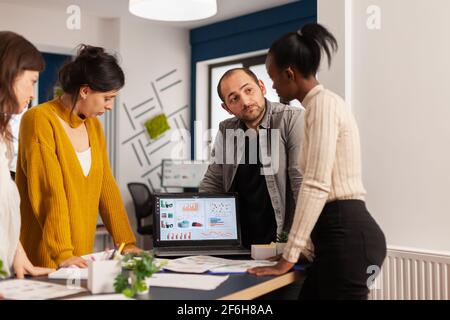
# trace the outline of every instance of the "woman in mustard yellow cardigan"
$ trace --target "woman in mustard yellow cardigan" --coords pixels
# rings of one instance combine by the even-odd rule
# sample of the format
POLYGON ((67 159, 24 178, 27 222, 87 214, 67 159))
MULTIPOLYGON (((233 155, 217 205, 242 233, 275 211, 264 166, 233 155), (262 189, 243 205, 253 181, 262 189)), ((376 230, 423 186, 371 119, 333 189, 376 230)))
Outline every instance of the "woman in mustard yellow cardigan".
POLYGON ((124 84, 124 75, 115 57, 105 52, 101 47, 82 46, 75 60, 67 64, 60 70, 59 79, 64 93, 61 97, 33 108, 26 112, 21 122, 16 180, 21 198, 21 213, 22 217, 21 238, 25 250, 34 264, 50 267, 87 266, 87 262, 79 256, 93 252, 98 212, 116 243, 125 243, 124 252, 139 251, 135 246, 135 237, 130 226, 127 214, 109 164, 103 130, 97 117, 112 108, 115 97, 124 84))

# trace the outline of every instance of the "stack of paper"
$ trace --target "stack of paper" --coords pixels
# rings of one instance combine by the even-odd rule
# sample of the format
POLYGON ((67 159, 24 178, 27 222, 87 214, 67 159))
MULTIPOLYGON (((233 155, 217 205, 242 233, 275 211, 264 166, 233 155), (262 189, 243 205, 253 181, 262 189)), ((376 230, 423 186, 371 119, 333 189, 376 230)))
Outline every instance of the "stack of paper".
POLYGON ((61 268, 52 273, 51 272, 48 276, 49 279, 66 279, 83 280, 87 280, 88 278, 88 270, 87 268, 83 269, 74 267, 72 268, 61 268))
POLYGON ((215 274, 223 273, 227 274, 234 273, 246 273, 248 269, 249 269, 257 267, 264 267, 273 266, 278 263, 276 262, 269 261, 263 260, 252 260, 248 261, 242 260, 238 260, 235 264, 233 263, 226 265, 219 266, 211 269, 210 270, 211 273, 217 273, 215 274))
MULTIPOLYGON (((49 279, 71 279, 88 280, 88 269, 86 268, 82 269, 75 266, 65 268, 61 268, 50 274, 48 276, 49 279)), ((109 251, 98 252, 82 256, 82 258, 88 261, 102 261, 109 258, 112 254, 114 250, 107 250, 109 251)))
MULTIPOLYGON (((264 266, 272 266, 276 264, 275 262, 264 260, 233 260, 207 256, 190 256, 171 260, 167 260, 167 265, 163 267, 166 270, 181 273, 203 273, 207 272, 216 273, 245 273, 249 268, 264 266)), ((164 261, 158 259, 157 262, 164 261)))
POLYGON ((52 299, 80 293, 86 291, 86 289, 78 288, 72 288, 67 286, 44 282, 22 279, 14 279, 12 280, 0 281, 0 292, 4 297, 5 299, 18 300, 41 300, 52 299))

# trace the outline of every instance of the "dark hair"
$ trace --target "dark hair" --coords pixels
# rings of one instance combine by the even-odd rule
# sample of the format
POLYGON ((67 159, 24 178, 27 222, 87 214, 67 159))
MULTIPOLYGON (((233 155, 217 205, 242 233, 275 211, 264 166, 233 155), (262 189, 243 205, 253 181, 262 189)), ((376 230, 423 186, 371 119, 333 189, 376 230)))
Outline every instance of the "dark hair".
POLYGON ((304 26, 296 32, 292 32, 285 35, 273 43, 269 51, 269 53, 279 68, 286 68, 293 65, 305 78, 316 74, 320 66, 323 50, 327 56, 329 67, 331 64, 331 57, 332 53, 336 52, 339 47, 335 38, 326 28, 319 24, 313 23, 304 26))
POLYGON ((224 79, 230 76, 234 73, 238 71, 242 71, 246 73, 248 75, 257 83, 258 83, 258 79, 257 76, 248 68, 242 67, 240 68, 234 68, 229 70, 225 72, 219 81, 217 88, 217 91, 219 96, 223 103, 224 102, 225 104, 225 100, 222 94, 221 89, 221 84, 224 79))
POLYGON ((12 141, 12 135, 8 128, 8 124, 12 115, 18 112, 20 108, 14 89, 15 80, 23 72, 27 70, 40 72, 44 69, 45 65, 42 55, 33 44, 20 35, 9 31, 0 31, 0 136, 4 136, 7 141, 12 141))
POLYGON ((72 61, 65 64, 59 71, 59 82, 64 92, 72 97, 72 110, 78 99, 79 91, 82 86, 86 86, 95 91, 102 92, 106 92, 114 90, 118 90, 124 86, 125 78, 123 71, 119 65, 115 56, 107 53, 103 48, 86 45, 80 45, 76 58, 72 61))

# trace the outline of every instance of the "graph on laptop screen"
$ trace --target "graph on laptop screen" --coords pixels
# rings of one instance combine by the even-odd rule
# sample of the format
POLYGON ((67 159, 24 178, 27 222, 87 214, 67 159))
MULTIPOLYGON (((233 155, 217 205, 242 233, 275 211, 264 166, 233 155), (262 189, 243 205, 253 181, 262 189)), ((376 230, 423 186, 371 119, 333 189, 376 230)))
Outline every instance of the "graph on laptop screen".
POLYGON ((204 240, 234 240, 238 239, 237 230, 235 198, 161 198, 158 200, 160 219, 159 218, 160 241, 181 241, 204 240))

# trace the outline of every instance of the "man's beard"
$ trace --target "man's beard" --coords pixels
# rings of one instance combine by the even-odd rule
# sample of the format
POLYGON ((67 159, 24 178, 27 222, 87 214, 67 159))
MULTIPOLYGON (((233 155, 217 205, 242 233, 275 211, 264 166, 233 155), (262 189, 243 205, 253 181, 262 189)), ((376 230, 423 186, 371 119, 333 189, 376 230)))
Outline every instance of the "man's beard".
POLYGON ((253 104, 245 108, 242 114, 242 118, 241 119, 245 121, 250 121, 248 122, 254 121, 259 118, 264 111, 264 107, 262 107, 257 104, 253 104), (255 107, 256 107, 256 111, 255 109, 251 114, 248 114, 247 108, 248 109, 254 108, 255 107))

